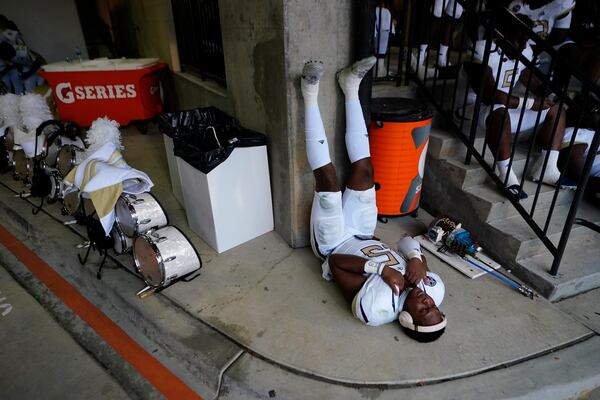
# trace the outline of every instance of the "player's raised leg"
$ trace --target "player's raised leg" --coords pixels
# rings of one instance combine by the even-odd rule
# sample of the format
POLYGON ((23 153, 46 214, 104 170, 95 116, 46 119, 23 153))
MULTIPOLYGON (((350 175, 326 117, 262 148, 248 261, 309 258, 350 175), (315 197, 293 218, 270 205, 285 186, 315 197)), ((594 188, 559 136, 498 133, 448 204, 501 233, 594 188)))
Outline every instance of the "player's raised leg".
POLYGON ((315 193, 312 207, 310 228, 311 232, 311 243, 314 253, 323 260, 333 248, 338 245, 343 238, 344 232, 344 221, 342 211, 342 196, 338 182, 335 168, 331 162, 328 143, 318 104, 319 83, 324 70, 323 62, 318 60, 310 60, 303 67, 301 82, 301 88, 305 106, 305 136, 307 157, 315 178, 315 193))
POLYGON ((344 211, 346 226, 352 230, 353 234, 372 235, 375 229, 377 218, 377 210, 375 202, 375 193, 373 175, 373 168, 371 163, 368 133, 358 95, 358 90, 363 77, 367 74, 376 62, 376 57, 370 57, 358 61, 338 73, 338 82, 345 95, 346 123, 346 130, 345 139, 348 155, 351 162, 351 171, 343 197, 344 211))

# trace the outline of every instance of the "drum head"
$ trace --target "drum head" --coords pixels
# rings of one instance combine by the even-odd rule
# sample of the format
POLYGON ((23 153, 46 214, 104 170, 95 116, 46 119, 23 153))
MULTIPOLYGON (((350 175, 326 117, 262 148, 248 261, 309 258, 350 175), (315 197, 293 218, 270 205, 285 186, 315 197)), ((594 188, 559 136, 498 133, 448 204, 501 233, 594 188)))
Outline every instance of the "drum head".
POLYGON ((68 146, 62 146, 58 152, 56 163, 56 166, 59 172, 62 176, 66 176, 70 172, 73 167, 73 163, 72 161, 74 149, 73 150, 72 146, 66 145, 68 146))
POLYGON ((136 223, 134 219, 134 211, 130 209, 129 203, 127 199, 123 197, 118 199, 115 209, 116 215, 119 225, 124 233, 129 237, 133 237, 136 232, 136 223))
POLYGON ((137 267, 147 284, 151 286, 158 287, 163 283, 163 272, 158 260, 159 255, 154 247, 145 236, 140 236, 135 239, 133 249, 134 259, 137 267))

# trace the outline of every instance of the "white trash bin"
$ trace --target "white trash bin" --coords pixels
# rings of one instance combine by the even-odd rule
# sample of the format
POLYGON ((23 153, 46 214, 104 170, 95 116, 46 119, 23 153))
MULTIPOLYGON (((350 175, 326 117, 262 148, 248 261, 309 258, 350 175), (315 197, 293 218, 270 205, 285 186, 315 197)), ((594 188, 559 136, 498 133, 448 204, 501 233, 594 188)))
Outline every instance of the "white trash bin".
POLYGON ((174 150, 173 139, 165 134, 163 134, 163 138, 168 166, 171 183, 172 188, 174 196, 181 206, 185 207, 183 193, 182 191, 180 177, 176 160, 177 157, 174 154, 174 150))
POLYGON ((175 157, 178 166, 188 223, 191 229, 219 253, 223 252, 272 230, 274 226, 271 192, 266 145, 235 148, 227 159, 207 174, 200 171, 179 157, 175 157))

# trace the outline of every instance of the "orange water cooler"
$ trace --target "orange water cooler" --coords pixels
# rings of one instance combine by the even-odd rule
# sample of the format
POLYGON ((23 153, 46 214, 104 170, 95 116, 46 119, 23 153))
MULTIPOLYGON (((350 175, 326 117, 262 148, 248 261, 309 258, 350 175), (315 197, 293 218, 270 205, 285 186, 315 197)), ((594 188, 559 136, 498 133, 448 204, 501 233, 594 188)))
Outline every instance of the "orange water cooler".
POLYGON ((415 213, 418 209, 426 157, 432 120, 432 113, 425 103, 414 99, 394 98, 373 98, 371 102, 371 123, 369 135, 370 139, 371 160, 374 168, 374 175, 378 213, 380 217, 396 217, 415 213))

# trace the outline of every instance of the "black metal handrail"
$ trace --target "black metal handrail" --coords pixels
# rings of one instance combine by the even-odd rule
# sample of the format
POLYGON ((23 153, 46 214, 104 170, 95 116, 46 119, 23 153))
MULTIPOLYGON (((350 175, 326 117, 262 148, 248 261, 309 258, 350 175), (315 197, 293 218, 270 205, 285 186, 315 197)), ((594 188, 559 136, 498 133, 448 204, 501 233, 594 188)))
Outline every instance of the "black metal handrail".
MULTIPOLYGON (((600 96, 600 88, 583 74, 579 69, 559 57, 558 51, 541 38, 504 6, 493 0, 487 2, 493 8, 483 9, 483 2, 458 0, 464 8, 464 20, 477 21, 469 25, 463 22, 459 41, 458 62, 449 75, 436 66, 431 67, 425 62, 424 71, 419 70, 420 61, 417 54, 416 69, 411 66, 412 51, 415 46, 415 26, 426 21, 419 20, 416 3, 422 0, 408 0, 403 8, 405 28, 399 54, 397 74, 392 76, 388 67, 387 74, 383 79, 395 78, 399 85, 404 78, 406 83, 410 80, 416 83, 467 148, 466 165, 475 158, 491 179, 506 196, 523 219, 535 233, 553 256, 553 262, 549 272, 553 275, 557 274, 584 192, 594 160, 600 145, 600 118, 596 115, 588 126, 593 128, 595 135, 590 145, 564 225, 557 245, 547 236, 561 188, 555 187, 551 202, 544 220, 539 223, 534 219, 534 214, 539 211, 538 204, 543 183, 539 178, 531 206, 527 207, 507 189, 508 173, 503 181, 496 175, 495 170, 500 150, 498 145, 491 164, 485 159, 488 142, 487 133, 483 141, 483 149, 475 147, 480 114, 482 110, 484 81, 487 75, 483 74, 475 95, 475 102, 467 104, 468 93, 471 88, 467 81, 463 98, 457 97, 461 83, 457 73, 463 64, 474 63, 475 51, 465 57, 466 52, 462 44, 469 37, 474 48, 476 38, 467 31, 474 26, 481 27, 485 44, 481 65, 487 65, 494 42, 504 55, 507 51, 514 55, 515 69, 520 63, 530 71, 522 101, 534 96, 531 89, 534 77, 540 81, 543 95, 552 92, 555 96, 559 115, 568 107, 576 113, 574 127, 566 158, 568 164, 571 159, 577 133, 583 126, 583 120, 589 117, 587 97, 581 104, 568 97, 568 89, 575 78, 587 92, 600 96), (511 20, 535 46, 535 56, 531 61, 521 54, 497 27, 498 16, 511 20), (472 108, 471 126, 465 126, 464 119, 457 123, 453 117, 454 111, 461 109, 464 117, 467 106, 472 108), (548 72, 541 71, 536 65, 542 53, 551 60, 548 72), (552 77, 558 67, 566 74, 562 87, 552 77), (451 98, 446 98, 448 88, 451 92, 451 98)), ((527 148, 524 172, 519 182, 519 190, 523 190, 526 172, 532 158, 534 145, 540 131, 542 112, 541 107, 536 116, 531 142, 527 148)), ((525 111, 522 107, 511 145, 508 170, 512 170, 525 111)), ((507 92, 509 100, 517 83, 514 72, 507 92)), ((556 138, 559 122, 558 117, 552 127, 551 140, 556 138)), ((541 178, 548 168, 549 152, 543 160, 541 178)), ((503 125, 508 113, 508 104, 499 105, 504 108, 503 125)), ((496 88, 500 78, 500 66, 494 77, 496 88)), ((599 228, 587 220, 582 226, 599 228)), ((427 34, 427 41, 431 43, 431 29, 427 34)), ((426 55, 426 62, 431 50, 429 45, 426 55)), ((563 168, 561 179, 567 174, 563 168)), ((458 3, 454 3, 454 16, 458 3)))

